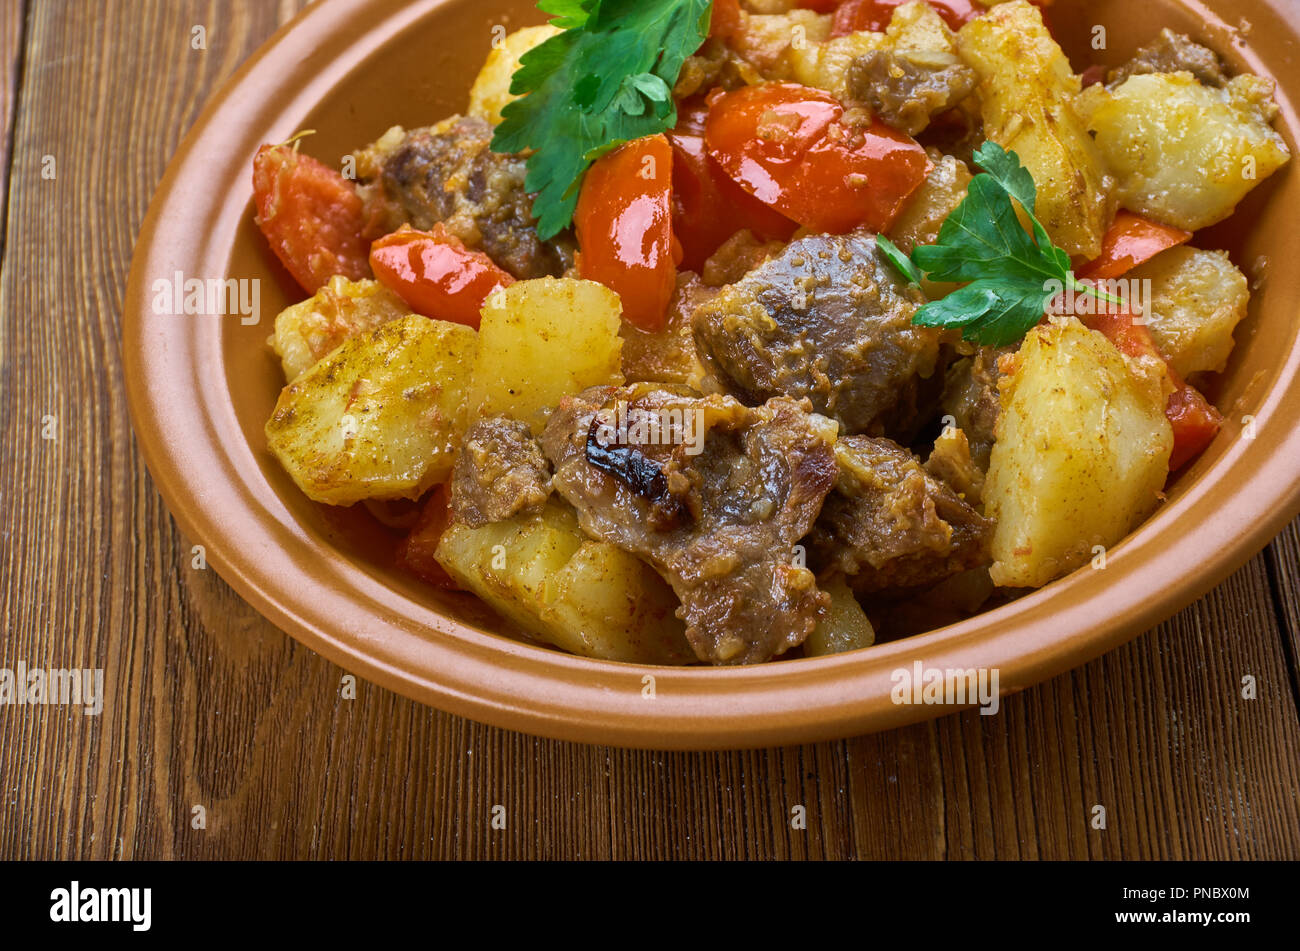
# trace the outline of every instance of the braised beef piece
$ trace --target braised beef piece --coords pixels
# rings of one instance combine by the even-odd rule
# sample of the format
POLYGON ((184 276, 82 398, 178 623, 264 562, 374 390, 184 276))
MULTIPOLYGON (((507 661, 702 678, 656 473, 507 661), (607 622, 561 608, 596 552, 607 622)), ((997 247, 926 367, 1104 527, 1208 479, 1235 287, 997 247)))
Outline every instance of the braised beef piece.
POLYGON ((1176 33, 1168 28, 1164 28, 1157 39, 1150 44, 1141 48, 1133 59, 1108 74, 1107 83, 1113 89, 1132 76, 1155 73, 1190 72, 1204 85, 1219 88, 1225 86, 1228 80, 1219 57, 1211 50, 1192 41, 1188 36, 1176 33))
POLYGON ((755 237, 751 231, 746 229, 736 233, 719 247, 715 253, 705 261, 700 276, 704 284, 711 287, 720 287, 737 282, 766 261, 780 254, 785 244, 778 241, 763 241, 755 237))
POLYGON ((893 128, 912 136, 918 135, 929 125, 932 116, 953 108, 973 92, 978 82, 977 74, 953 54, 933 51, 904 49, 896 51, 875 50, 857 57, 848 69, 848 91, 851 97, 869 105, 879 118, 893 128))
POLYGON ((807 542, 814 566, 820 571, 837 570, 844 574, 855 591, 863 594, 889 589, 903 589, 936 583, 954 574, 990 563, 989 548, 993 525, 948 486, 929 474, 911 453, 889 440, 847 436, 837 442, 838 479, 807 542))
POLYGON ((467 432, 455 464, 450 485, 452 518, 473 528, 506 520, 518 514, 541 510, 551 491, 550 468, 541 448, 526 424, 501 417, 492 417, 477 422, 467 432))
POLYGON ((365 187, 362 191, 383 220, 381 231, 386 234, 406 222, 423 231, 440 222, 468 246, 485 252, 501 267, 519 279, 559 276, 573 265, 576 244, 568 234, 546 243, 538 238, 532 212, 532 197, 525 188, 526 164, 522 157, 497 153, 489 149, 494 127, 476 117, 454 117, 432 128, 391 131, 358 157, 358 173, 365 187))
POLYGON ((625 320, 619 330, 623 341, 621 360, 623 374, 628 382, 650 382, 688 386, 700 393, 718 392, 721 386, 711 379, 697 355, 692 325, 692 316, 697 307, 717 293, 715 289, 702 283, 698 276, 689 271, 678 274, 676 290, 670 304, 665 326, 657 332, 645 332, 625 320))
POLYGON ((807 412, 806 405, 780 397, 752 410, 729 396, 695 397, 687 388, 642 384, 623 388, 596 387, 563 401, 548 423, 541 442, 555 469, 554 489, 576 508, 582 528, 590 535, 644 558, 670 583, 681 600, 688 638, 700 659, 717 664, 747 664, 768 660, 803 642, 830 601, 816 586, 813 574, 796 562, 795 545, 811 528, 824 499, 835 482, 834 423, 807 412))
POLYGON ((1000 409, 998 357, 1008 351, 983 346, 973 356, 959 360, 948 369, 941 404, 942 412, 953 417, 956 427, 964 432, 969 442, 971 458, 980 469, 987 472, 1000 409))
POLYGON ((912 317, 924 301, 918 289, 905 285, 876 249, 874 236, 864 231, 845 235, 811 236, 798 240, 696 309, 693 320, 698 354, 728 391, 751 406, 778 396, 810 400, 815 410, 840 422, 848 433, 880 433, 914 379, 933 375, 940 348, 935 330, 912 326, 912 317))

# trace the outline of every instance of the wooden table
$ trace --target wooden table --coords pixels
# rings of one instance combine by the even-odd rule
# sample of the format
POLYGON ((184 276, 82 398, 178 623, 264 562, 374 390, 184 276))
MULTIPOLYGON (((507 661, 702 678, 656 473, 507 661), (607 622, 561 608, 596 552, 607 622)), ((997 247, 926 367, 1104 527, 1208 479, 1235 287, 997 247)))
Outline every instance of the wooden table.
POLYGON ((1137 641, 1075 672, 1008 699, 996 717, 965 714, 877 736, 785 749, 717 754, 633 752, 539 740, 445 715, 362 682, 355 700, 339 699, 342 672, 265 622, 209 571, 191 569, 190 541, 180 537, 135 449, 121 380, 120 305, 137 229, 174 148, 217 85, 304 2, 164 0, 4 0, 0 7, 5 208, 0 296, 0 515, 4 625, 0 666, 104 667, 108 700, 99 718, 60 707, 0 707, 0 858, 347 858, 530 857, 583 858, 1294 858, 1300 855, 1300 677, 1300 521, 1216 591, 1137 641), (789 828, 793 805, 807 808, 807 830, 789 828), (507 829, 491 829, 490 811, 505 805, 507 829), (1106 829, 1091 828, 1094 805, 1107 809, 1106 829), (1258 699, 1240 697, 1247 674, 1258 683, 1258 699), (192 49, 195 26, 205 27, 207 50, 192 49), (206 828, 192 828, 195 805, 205 808, 206 828))

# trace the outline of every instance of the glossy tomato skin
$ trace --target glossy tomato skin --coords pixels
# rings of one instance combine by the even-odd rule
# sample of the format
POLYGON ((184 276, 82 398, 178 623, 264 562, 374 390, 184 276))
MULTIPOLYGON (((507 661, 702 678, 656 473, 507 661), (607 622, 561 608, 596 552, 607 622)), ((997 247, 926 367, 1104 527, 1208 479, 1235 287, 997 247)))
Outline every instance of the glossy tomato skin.
POLYGON ((1104 237, 1101 255, 1079 270, 1076 276, 1081 280, 1111 280, 1122 276, 1163 251, 1187 242, 1193 236, 1190 232, 1160 223, 1121 209, 1104 237))
POLYGON ((438 545, 451 520, 449 486, 444 483, 436 488, 428 497, 415 528, 398 546, 396 556, 398 564, 406 570, 427 583, 448 590, 460 590, 459 586, 437 561, 435 556, 438 545))
POLYGON ((809 10, 819 13, 833 13, 841 4, 844 0, 798 0, 796 7, 809 10))
POLYGON ((703 131, 709 107, 701 101, 681 104, 678 127, 667 135, 673 150, 673 213, 674 231, 683 249, 681 267, 698 272, 721 245, 738 231, 749 229, 759 240, 789 241, 798 227, 796 223, 755 198, 734 182, 708 153, 703 131))
MULTIPOLYGON (((883 32, 888 26, 895 10, 909 0, 846 0, 834 7, 831 33, 833 37, 845 36, 858 31, 883 32)), ((951 29, 955 30, 984 12, 986 8, 970 0, 926 0, 951 29)), ((827 12, 818 8, 820 12, 827 12)))
POLYGON ((739 0, 714 0, 710 23, 710 37, 715 37, 725 41, 740 33, 743 28, 743 18, 739 0))
POLYGON ((796 84, 772 83, 711 97, 705 135, 710 154, 729 176, 747 192, 799 224, 818 232, 844 233, 863 226, 878 232, 886 232, 933 166, 917 141, 874 120, 868 127, 843 124, 844 106, 829 93, 796 84))
POLYGON ((378 280, 401 297, 415 312, 428 317, 459 323, 478 329, 481 309, 489 296, 497 289, 514 283, 511 275, 501 269, 484 253, 468 249, 439 223, 431 232, 422 232, 405 225, 397 231, 374 242, 370 255, 370 263, 378 280))
POLYGON ((263 145, 254 159, 253 182, 256 222, 276 255, 304 290, 313 294, 337 274, 355 281, 369 276, 366 245, 362 236, 366 223, 363 205, 352 184, 335 171, 288 145, 263 145))
POLYGON ((584 176, 575 216, 575 227, 580 250, 578 268, 583 278, 602 283, 620 295, 625 320, 650 333, 662 329, 676 284, 676 270, 682 251, 673 234, 672 211, 673 149, 663 134, 631 141, 597 160, 584 176))
MULTIPOLYGON (((1167 370, 1174 389, 1167 402, 1166 413, 1174 435, 1174 445, 1170 463, 1170 472, 1176 471, 1199 456, 1215 438, 1223 421, 1222 415, 1196 388, 1186 382, 1171 366, 1167 370)), ((1126 311, 1122 313, 1093 315, 1083 319, 1087 326, 1102 333, 1123 353, 1133 357, 1153 357, 1164 360, 1147 325, 1136 322, 1133 316, 1126 311)))

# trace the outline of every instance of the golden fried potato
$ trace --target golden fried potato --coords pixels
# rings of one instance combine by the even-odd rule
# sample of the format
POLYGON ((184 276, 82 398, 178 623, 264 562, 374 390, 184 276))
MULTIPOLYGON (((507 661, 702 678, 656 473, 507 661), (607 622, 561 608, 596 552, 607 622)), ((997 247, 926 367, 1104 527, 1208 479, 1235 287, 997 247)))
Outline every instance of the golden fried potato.
POLYGON ((822 656, 849 651, 871 646, 875 640, 874 628, 842 576, 837 575, 818 585, 831 599, 829 611, 818 623, 803 645, 806 656, 822 656))
POLYGON ((1167 476, 1174 438, 1161 401, 1129 369, 1122 355, 1104 336, 1071 319, 1032 330, 1015 357, 1013 374, 1002 385, 1002 411, 984 493, 986 513, 998 521, 993 541, 992 581, 1002 587, 1038 587, 1091 561, 1094 546, 1113 547, 1156 508, 1167 476))
POLYGON ((1101 86, 1090 87, 1080 98, 1080 107, 1101 152, 1118 181, 1116 193, 1123 206, 1173 226, 1194 231, 1226 219, 1246 194, 1290 160, 1285 140, 1268 124, 1276 114, 1272 81, 1247 74, 1235 77, 1224 90, 1203 86, 1189 73, 1155 73, 1132 76, 1112 92, 1101 86))
POLYGON ((1074 104, 1082 84, 1043 22, 1040 9, 1023 0, 996 5, 988 13, 966 24, 958 34, 959 55, 980 75, 978 90, 987 138, 1016 153, 1037 184, 1037 215, 1055 243, 1071 255, 1091 260, 1100 255, 1102 238, 1114 215, 1111 180, 1074 104))
POLYGON ((471 89, 467 114, 483 119, 495 125, 501 123, 501 109, 518 97, 510 93, 511 80, 522 56, 530 50, 562 31, 550 24, 523 28, 510 34, 491 50, 471 89))
POLYGON ((669 586, 643 561, 609 544, 592 540, 583 534, 570 507, 553 499, 541 512, 474 528, 454 522, 443 534, 437 550, 437 560, 459 585, 479 596, 497 612, 548 643, 581 656, 636 663, 678 665, 695 659, 685 636, 683 623, 674 615, 679 603, 669 586))
POLYGON ((937 158, 933 169, 897 218, 888 235, 903 252, 910 255, 915 247, 934 243, 945 220, 965 199, 972 175, 964 163, 949 154, 937 158))
POLYGON ((615 292, 596 282, 567 279, 544 278, 519 282, 492 295, 483 310, 477 359, 474 366, 469 405, 472 413, 508 416, 528 423, 539 433, 550 411, 565 397, 595 384, 621 384, 621 302, 615 292))
POLYGON ((791 79, 799 83, 828 91, 841 98, 848 96, 848 74, 853 62, 860 56, 875 51, 921 51, 950 55, 957 54, 955 35, 933 8, 923 0, 912 0, 894 10, 885 33, 859 31, 844 36, 793 45, 786 55, 791 79))
POLYGON ((476 347, 476 332, 464 326, 411 314, 346 341, 285 388, 265 429, 270 449, 306 495, 315 501, 345 506, 366 499, 416 499, 449 475, 454 451, 465 428, 465 398, 476 347))
POLYGON ((1223 372, 1234 346, 1234 329, 1247 315, 1250 293, 1247 279, 1223 251, 1208 251, 1182 246, 1165 251, 1128 274, 1127 279, 1134 281, 1151 280, 1150 296, 1145 315, 1151 332, 1163 356, 1184 377, 1200 371, 1223 372))
POLYGON ((410 314, 411 310, 398 296, 374 280, 351 281, 342 276, 335 276, 311 298, 284 310, 276 318, 274 332, 268 343, 281 359, 287 383, 291 382, 347 339, 393 320, 410 314))

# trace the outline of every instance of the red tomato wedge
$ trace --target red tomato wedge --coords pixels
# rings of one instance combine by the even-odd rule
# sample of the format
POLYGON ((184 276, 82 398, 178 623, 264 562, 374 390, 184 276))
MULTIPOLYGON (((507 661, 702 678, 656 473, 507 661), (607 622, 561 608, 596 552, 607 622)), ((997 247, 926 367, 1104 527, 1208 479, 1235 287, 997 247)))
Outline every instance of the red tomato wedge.
POLYGON ((431 232, 417 231, 407 225, 373 243, 370 254, 370 263, 378 280, 401 297, 414 311, 427 317, 459 323, 478 329, 483 305, 494 290, 513 284, 513 277, 495 265, 488 255, 468 248, 438 223, 431 232))
MULTIPOLYGON (((833 13, 831 36, 838 37, 861 31, 882 32, 887 28, 895 10, 910 0, 799 0, 798 6, 824 13, 833 13)), ((926 0, 952 30, 956 30, 987 11, 986 6, 973 0, 926 0)), ((1048 6, 1052 0, 1030 0, 1039 6, 1048 6)))
POLYGON ((820 13, 833 13, 845 0, 798 0, 796 5, 798 8, 810 10, 820 13))
POLYGON ((742 12, 738 0, 714 0, 710 23, 710 37, 715 37, 726 40, 740 33, 743 28, 742 12))
POLYGON ((708 153, 703 131, 707 108, 701 101, 694 108, 683 104, 679 126, 667 135, 673 150, 673 225, 683 250, 681 267, 698 272, 723 243, 738 231, 747 229, 761 240, 788 241, 797 229, 797 224, 749 194, 731 179, 708 153))
POLYGON ((370 276, 363 233, 366 223, 363 205, 351 182, 335 171, 288 145, 263 145, 254 159, 253 184, 257 223, 275 254, 303 289, 313 294, 334 276, 341 275, 355 281, 370 276))
MULTIPOLYGON (((1169 376, 1175 388, 1166 405, 1166 414, 1173 428, 1174 446, 1170 462, 1170 471, 1176 471, 1197 457, 1215 439, 1223 420, 1222 415, 1196 388, 1185 382, 1172 367, 1168 367, 1169 376)), ((1154 356, 1164 360, 1147 326, 1135 322, 1131 313, 1092 315, 1084 319, 1085 325, 1104 334, 1121 352, 1134 357, 1154 356)))
POLYGON ((422 580, 437 587, 458 591, 459 586, 434 557, 441 538, 450 521, 450 494, 447 484, 438 486, 430 495, 424 506, 414 529, 399 545, 397 552, 397 564, 422 580))
POLYGON ((1083 267, 1076 275, 1077 279, 1100 281, 1118 278, 1165 250, 1186 243, 1192 236, 1191 232, 1165 225, 1121 209, 1104 237, 1101 255, 1083 267))
MULTIPOLYGON (((831 33, 834 38, 861 31, 884 32, 888 26, 895 10, 910 0, 847 0, 835 7, 831 33)), ((985 7, 977 5, 971 0, 927 0, 949 27, 956 30, 985 11, 985 7)), ((808 0, 804 0, 801 6, 807 5, 808 0)))
POLYGON ((603 283, 621 296, 624 319, 650 333, 663 328, 676 283, 676 269, 683 253, 672 232, 673 150, 664 134, 637 139, 598 159, 584 176, 575 216, 575 227, 580 250, 578 268, 583 278, 603 283))
POLYGON ((887 231, 932 167, 922 147, 913 139, 876 121, 865 127, 853 127, 840 123, 845 107, 829 93, 796 84, 778 83, 747 87, 711 98, 705 135, 711 156, 741 188, 796 222, 817 232, 844 233, 863 226, 878 232, 887 231))

